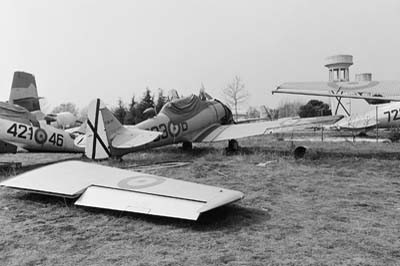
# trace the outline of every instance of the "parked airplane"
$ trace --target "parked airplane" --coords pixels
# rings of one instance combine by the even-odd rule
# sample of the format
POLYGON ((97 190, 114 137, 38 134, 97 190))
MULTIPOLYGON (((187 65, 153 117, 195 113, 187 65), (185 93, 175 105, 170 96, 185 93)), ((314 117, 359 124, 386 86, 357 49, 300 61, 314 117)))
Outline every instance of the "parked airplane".
POLYGON ((192 220, 197 220, 202 213, 239 200, 243 198, 242 192, 178 180, 116 168, 78 161, 67 161, 39 168, 19 175, 1 182, 0 186, 26 190, 36 193, 76 199, 75 205, 146 214, 192 220))
MULTIPOLYGON (((285 83, 279 86, 273 93, 295 94, 299 95, 316 96, 330 97, 335 99, 337 104, 333 113, 337 114, 339 109, 344 110, 347 116, 330 126, 333 128, 356 131, 364 131, 377 128, 394 128, 400 126, 400 116, 398 113, 400 110, 400 98, 395 96, 388 96, 382 97, 381 94, 373 94, 383 91, 382 87, 378 86, 390 85, 397 84, 394 82, 332 82, 327 83, 321 82, 312 82, 308 83, 285 83), (366 100, 368 104, 362 113, 350 115, 352 113, 342 104, 342 99, 351 99, 366 100), (332 90, 331 92, 325 93, 318 92, 317 88, 327 89, 337 88, 336 92, 332 90)), ((396 95, 393 88, 388 90, 392 95, 396 95)))
POLYGON ((94 100, 89 106, 86 133, 86 156, 93 159, 102 159, 110 157, 120 157, 128 153, 145 149, 177 143, 182 143, 184 149, 190 149, 193 142, 204 142, 208 143, 227 140, 229 149, 238 150, 237 138, 241 138, 287 131, 308 127, 319 126, 335 122, 343 116, 297 119, 288 119, 241 124, 234 124, 231 110, 218 100, 201 99, 195 95, 168 102, 157 115, 134 126, 123 126, 119 122, 99 99, 94 100))
POLYGON ((44 121, 40 122, 26 109, 17 105, 14 105, 0 102, 0 126, 3 130, 0 131, 0 152, 17 152, 18 149, 21 150, 41 152, 84 152, 84 147, 75 142, 73 135, 61 130, 48 125, 44 121))
POLYGON ((46 124, 45 119, 38 119, 38 117, 44 117, 40 110, 39 98, 37 92, 35 77, 29 73, 17 71, 14 74, 9 101, 8 103, 4 102, 0 102, 0 126, 3 130, 0 131, 0 153, 14 153, 18 150, 49 152, 84 152, 84 147, 77 141, 73 135, 61 130, 46 124))
MULTIPOLYGON (((400 82, 396 81, 347 81, 345 82, 292 82, 284 83, 277 87, 277 89, 272 92, 272 94, 279 93, 288 94, 307 95, 329 97, 332 99, 331 104, 331 110, 334 115, 341 114, 347 116, 355 114, 361 114, 371 109, 369 105, 373 105, 387 103, 391 101, 400 101, 400 82), (344 99, 364 99, 366 103, 358 108, 350 105, 354 102, 344 102, 344 99)), ((362 101, 358 101, 358 103, 362 103, 362 101)))

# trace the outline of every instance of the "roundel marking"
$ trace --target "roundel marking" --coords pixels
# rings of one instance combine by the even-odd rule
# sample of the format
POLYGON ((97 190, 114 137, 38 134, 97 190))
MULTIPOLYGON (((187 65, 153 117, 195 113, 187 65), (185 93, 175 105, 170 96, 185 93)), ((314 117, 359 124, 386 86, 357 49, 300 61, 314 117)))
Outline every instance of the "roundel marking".
POLYGON ((121 188, 130 189, 138 189, 145 188, 157 185, 162 183, 166 180, 164 178, 156 176, 144 175, 141 176, 127 177, 118 182, 118 186, 121 188))
POLYGON ((47 139, 47 135, 46 131, 40 128, 38 128, 35 132, 34 136, 35 140, 38 144, 43 144, 45 143, 47 139))
POLYGON ((170 121, 169 120, 168 126, 168 130, 170 134, 170 136, 175 137, 177 137, 179 135, 181 128, 180 129, 180 124, 175 124, 170 121))

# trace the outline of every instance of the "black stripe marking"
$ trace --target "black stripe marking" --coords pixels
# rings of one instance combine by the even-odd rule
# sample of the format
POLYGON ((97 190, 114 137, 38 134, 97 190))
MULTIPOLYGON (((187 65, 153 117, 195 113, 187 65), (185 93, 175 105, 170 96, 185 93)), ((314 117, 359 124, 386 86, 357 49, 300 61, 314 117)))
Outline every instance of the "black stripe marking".
MULTIPOLYGON (((100 99, 97 99, 96 101, 95 118, 95 125, 93 131, 96 135, 97 133, 98 123, 99 109, 100 103, 100 99)), ((93 138, 93 144, 92 155, 92 159, 96 158, 95 157, 96 145, 96 139, 98 137, 93 138)))
MULTIPOLYGON (((102 147, 110 158, 111 156, 111 154, 107 147, 98 134, 97 131, 95 131, 93 126, 90 120, 87 120, 87 124, 89 127, 93 132, 94 136, 94 145, 97 138, 98 142, 99 141, 102 147)), ((95 157, 95 150, 93 147, 92 154, 92 158, 94 161, 95 157)))

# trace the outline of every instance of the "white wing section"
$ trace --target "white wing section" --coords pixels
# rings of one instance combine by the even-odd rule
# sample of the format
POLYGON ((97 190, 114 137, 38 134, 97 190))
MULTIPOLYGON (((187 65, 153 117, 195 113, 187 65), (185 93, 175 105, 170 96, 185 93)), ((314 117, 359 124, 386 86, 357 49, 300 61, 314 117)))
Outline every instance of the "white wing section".
POLYGON ((82 196, 76 201, 75 205, 117 210, 122 211, 148 214, 186 219, 192 220, 196 220, 200 214, 199 211, 205 202, 183 199, 181 198, 167 197, 160 195, 148 194, 110 188, 95 186, 90 186, 82 196))
POLYGON ((337 92, 338 90, 346 92, 367 92, 373 94, 380 94, 384 96, 400 96, 400 81, 352 81, 348 82, 289 82, 281 84, 276 90, 292 90, 297 91, 301 90, 310 91, 324 91, 328 92, 332 91, 337 92))
POLYGON ((213 142, 234 139, 267 134, 286 132, 312 127, 320 127, 328 124, 332 124, 344 117, 342 116, 323 116, 325 117, 302 118, 286 118, 273 121, 268 121, 255 123, 224 125, 216 125, 205 130, 199 134, 194 138, 193 142, 213 142))
POLYGON ((122 127, 112 136, 111 145, 115 148, 129 148, 138 147, 151 142, 160 136, 163 132, 152 131, 126 127, 122 127))
POLYGON ((75 204, 85 206, 156 215, 186 219, 196 220, 201 213, 220 206, 239 200, 244 197, 242 192, 172 179, 159 176, 146 174, 105 166, 77 161, 68 161, 40 168, 17 176, 1 182, 1 186, 27 190, 39 193, 74 198, 80 197, 75 204))
POLYGON ((392 97, 388 97, 368 96, 364 96, 357 94, 352 94, 341 92, 337 93, 331 92, 333 93, 323 93, 317 92, 310 90, 311 91, 299 90, 300 91, 290 90, 278 89, 274 91, 273 90, 272 94, 278 93, 285 94, 301 95, 310 96, 318 96, 327 97, 340 98, 361 99, 365 100, 392 101, 400 101, 400 98, 396 97, 396 98, 392 97))

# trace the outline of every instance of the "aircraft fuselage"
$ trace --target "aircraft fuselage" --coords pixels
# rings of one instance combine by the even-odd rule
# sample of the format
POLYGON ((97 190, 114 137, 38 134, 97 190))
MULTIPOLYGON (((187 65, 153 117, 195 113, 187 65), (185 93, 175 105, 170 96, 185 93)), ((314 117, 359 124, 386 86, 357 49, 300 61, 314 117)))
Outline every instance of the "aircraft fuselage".
POLYGON ((369 129, 377 127, 380 128, 392 128, 400 126, 400 102, 393 102, 393 103, 377 105, 372 109, 364 114, 360 115, 355 115, 348 117, 346 117, 336 123, 335 126, 340 129, 350 129, 348 130, 357 129, 355 130, 364 129, 369 129))
POLYGON ((162 132, 162 135, 152 142, 142 146, 133 148, 113 150, 113 153, 119 156, 132 152, 140 150, 185 142, 190 142, 197 137, 215 127, 221 125, 228 114, 226 108, 223 104, 218 101, 208 101, 208 106, 197 113, 188 116, 180 115, 169 116, 166 112, 161 111, 157 116, 146 120, 132 127, 140 129, 162 132))
POLYGON ((79 147, 74 144, 74 139, 65 131, 45 125, 41 125, 41 127, 36 127, 32 125, 0 118, 0 128, 2 129, 0 132, 0 139, 5 142, 12 144, 29 151, 52 152, 84 152, 84 147, 79 147))

